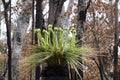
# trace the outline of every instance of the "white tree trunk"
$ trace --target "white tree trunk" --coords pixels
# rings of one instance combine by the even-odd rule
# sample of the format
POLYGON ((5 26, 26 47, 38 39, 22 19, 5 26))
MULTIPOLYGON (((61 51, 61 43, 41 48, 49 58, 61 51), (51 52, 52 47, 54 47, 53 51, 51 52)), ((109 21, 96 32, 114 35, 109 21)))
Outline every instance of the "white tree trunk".
POLYGON ((65 2, 63 8, 62 6, 62 11, 60 16, 58 20, 59 24, 58 22, 58 26, 63 27, 63 29, 68 28, 71 26, 70 17, 69 13, 67 11, 74 6, 74 0, 69 0, 69 2, 65 2), (65 11, 65 7, 67 7, 66 9, 65 11), (68 6, 65 5, 69 4, 68 5, 68 6), (66 15, 65 16, 65 14, 66 14, 66 15))
POLYGON ((17 26, 14 32, 14 37, 13 44, 12 49, 13 47, 12 56, 12 71, 11 69, 12 73, 12 80, 18 80, 18 77, 17 79, 18 75, 18 61, 21 55, 22 47, 24 43, 23 42, 24 36, 26 33, 27 29, 29 25, 30 16, 31 12, 30 10, 32 6, 31 3, 32 5, 32 1, 30 0, 24 0, 22 3, 22 8, 23 6, 22 10, 21 10, 17 20, 17 26))

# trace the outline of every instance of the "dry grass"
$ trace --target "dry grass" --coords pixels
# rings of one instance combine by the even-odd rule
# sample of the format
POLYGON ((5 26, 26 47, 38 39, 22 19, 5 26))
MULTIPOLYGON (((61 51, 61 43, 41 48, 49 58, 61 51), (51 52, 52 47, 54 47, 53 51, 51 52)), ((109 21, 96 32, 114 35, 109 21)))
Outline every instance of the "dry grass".
POLYGON ((99 77, 99 72, 96 65, 93 60, 92 60, 88 58, 84 59, 84 65, 85 63, 87 67, 85 68, 88 68, 84 70, 84 80, 100 80, 99 77))

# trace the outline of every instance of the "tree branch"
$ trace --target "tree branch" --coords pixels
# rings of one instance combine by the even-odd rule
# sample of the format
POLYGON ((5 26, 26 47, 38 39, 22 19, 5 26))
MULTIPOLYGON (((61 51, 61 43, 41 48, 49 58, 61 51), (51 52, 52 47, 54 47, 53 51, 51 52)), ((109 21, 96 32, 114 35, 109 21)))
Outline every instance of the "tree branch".
POLYGON ((2 0, 2 2, 4 6, 4 7, 6 11, 10 3, 10 0, 7 2, 4 1, 6 0, 2 0))
POLYGON ((3 5, 5 5, 5 0, 2 0, 3 5))
POLYGON ((91 2, 91 0, 89 0, 89 1, 86 8, 85 9, 86 12, 89 7, 91 2))

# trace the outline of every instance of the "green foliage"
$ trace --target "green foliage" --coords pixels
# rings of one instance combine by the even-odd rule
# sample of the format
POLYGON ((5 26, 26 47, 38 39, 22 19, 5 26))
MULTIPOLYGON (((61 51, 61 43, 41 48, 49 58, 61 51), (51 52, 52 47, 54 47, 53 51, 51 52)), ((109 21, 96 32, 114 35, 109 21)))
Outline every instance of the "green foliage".
POLYGON ((64 66, 69 66, 74 69, 79 76, 81 75, 78 73, 78 69, 81 68, 81 64, 82 65, 79 60, 81 55, 86 55, 84 54, 88 53, 92 51, 92 49, 86 46, 83 46, 79 48, 75 46, 76 40, 75 41, 76 32, 74 28, 73 28, 69 30, 67 28, 66 33, 65 37, 63 34, 63 30, 64 29, 60 28, 55 27, 53 31, 52 26, 53 25, 48 25, 48 31, 44 30, 43 31, 41 34, 41 29, 36 29, 35 32, 37 34, 38 40, 38 46, 35 48, 34 53, 33 55, 29 56, 27 60, 28 60, 28 62, 31 67, 35 67, 35 66, 40 64, 44 62, 46 62, 48 65, 55 66, 59 65, 64 66), (70 38, 69 33, 73 34, 72 35, 70 38), (44 35, 41 35, 42 33, 44 35), (67 43, 66 41, 67 39, 67 43))

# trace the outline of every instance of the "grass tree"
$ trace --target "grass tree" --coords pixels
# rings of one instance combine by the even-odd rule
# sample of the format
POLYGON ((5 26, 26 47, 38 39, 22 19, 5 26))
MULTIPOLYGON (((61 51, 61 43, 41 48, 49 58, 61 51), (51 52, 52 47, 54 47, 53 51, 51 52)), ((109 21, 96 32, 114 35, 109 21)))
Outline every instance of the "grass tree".
MULTIPOLYGON (((93 50, 92 49, 86 46, 78 47, 74 44, 76 44, 75 35, 76 37, 76 30, 73 28, 69 29, 71 30, 66 30, 66 34, 63 34, 63 29, 61 28, 55 27, 54 30, 52 25, 49 25, 48 27, 48 31, 44 30, 43 31, 42 33, 40 29, 36 29, 35 31, 37 35, 38 40, 38 44, 34 50, 33 54, 29 56, 26 60, 28 63, 29 68, 33 68, 38 65, 43 63, 47 63, 47 66, 53 68, 59 67, 63 68, 63 67, 68 69, 68 74, 69 74, 70 68, 71 69, 75 70, 75 71, 79 77, 80 78, 81 78, 80 73, 79 75, 78 69, 81 69, 82 65, 79 60, 81 54, 82 55, 86 55, 84 54, 89 53, 93 50), (73 35, 70 38, 69 34, 73 35), (52 34, 52 38, 51 40, 51 36, 52 34), (43 34, 44 35, 40 35, 42 34, 43 34)), ((63 80, 66 79, 64 80, 69 80, 69 78, 70 75, 67 76, 69 77, 68 78, 63 78, 63 80)), ((47 78, 44 80, 54 80, 54 78, 50 79, 51 78, 47 79, 47 78)), ((57 80, 59 80, 58 77, 57 80)), ((52 76, 55 77, 57 76, 52 76)), ((63 73, 65 73, 64 71, 63 73)), ((56 72, 55 74, 57 74, 56 72)), ((47 75, 47 72, 46 73, 47 75)))

